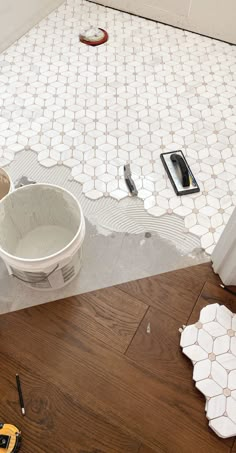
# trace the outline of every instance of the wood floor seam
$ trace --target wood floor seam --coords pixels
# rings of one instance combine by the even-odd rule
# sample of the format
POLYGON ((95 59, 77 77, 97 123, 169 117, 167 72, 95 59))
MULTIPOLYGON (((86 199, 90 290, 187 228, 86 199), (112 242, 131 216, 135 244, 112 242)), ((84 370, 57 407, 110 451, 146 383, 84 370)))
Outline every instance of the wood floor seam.
POLYGON ((232 446, 231 451, 232 453, 236 453, 236 440, 235 440, 232 446))
POLYGON ((144 314, 135 332, 134 333, 134 334, 131 340, 124 353, 125 357, 127 353, 127 352, 135 337, 138 331, 141 324, 142 324, 143 320, 146 316, 150 308, 150 306, 148 306, 145 313, 144 314))
POLYGON ((200 298, 206 284, 207 280, 206 280, 203 285, 200 291, 200 292, 197 297, 194 305, 188 317, 188 319, 186 324, 187 326, 194 310, 199 299, 200 298))
MULTIPOLYGON (((149 310, 150 309, 152 308, 163 313, 165 313, 165 308, 163 305, 163 308, 159 306, 155 307, 154 305, 148 305, 149 310)), ((119 287, 119 290, 124 292, 125 295, 131 296, 130 292, 126 291, 126 290, 119 287)), ((183 318, 181 322, 179 322, 179 327, 181 327, 181 323, 183 320, 183 324, 186 323, 187 325, 187 318, 185 321, 183 318)), ((144 304, 144 301, 143 301, 136 296, 135 295, 135 299, 140 302, 144 304)), ((173 319, 175 319, 175 318, 174 314, 168 314, 169 317, 173 319)), ((129 345, 127 349, 128 349, 130 345, 129 345)), ((133 295, 132 297, 134 297, 133 295)), ((195 304, 194 305, 195 307, 195 304)), ((137 334, 137 331, 136 332, 137 334)))

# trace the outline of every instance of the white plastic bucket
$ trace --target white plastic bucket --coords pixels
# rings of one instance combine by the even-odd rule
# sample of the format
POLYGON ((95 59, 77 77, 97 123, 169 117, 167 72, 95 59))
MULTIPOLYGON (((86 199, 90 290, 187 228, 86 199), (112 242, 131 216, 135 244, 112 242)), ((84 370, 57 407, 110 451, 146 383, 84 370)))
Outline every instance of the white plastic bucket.
POLYGON ((70 282, 79 272, 82 259, 82 246, 85 234, 85 222, 81 207, 77 199, 68 191, 60 187, 48 184, 37 184, 25 186, 7 195, 0 203, 0 255, 3 259, 11 275, 33 288, 49 290, 61 288, 70 282))
POLYGON ((8 173, 2 168, 0 168, 0 200, 1 200, 7 195, 14 190, 14 186, 12 181, 8 173))

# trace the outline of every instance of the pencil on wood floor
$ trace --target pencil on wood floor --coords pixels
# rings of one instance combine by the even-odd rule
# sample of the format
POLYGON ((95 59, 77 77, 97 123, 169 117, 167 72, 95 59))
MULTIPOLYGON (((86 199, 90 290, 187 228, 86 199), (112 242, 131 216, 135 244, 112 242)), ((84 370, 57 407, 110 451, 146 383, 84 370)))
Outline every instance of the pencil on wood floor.
POLYGON ((25 410, 23 396, 21 386, 20 378, 18 374, 16 374, 16 380, 18 392, 19 398, 19 400, 21 408, 22 415, 25 415, 25 410))

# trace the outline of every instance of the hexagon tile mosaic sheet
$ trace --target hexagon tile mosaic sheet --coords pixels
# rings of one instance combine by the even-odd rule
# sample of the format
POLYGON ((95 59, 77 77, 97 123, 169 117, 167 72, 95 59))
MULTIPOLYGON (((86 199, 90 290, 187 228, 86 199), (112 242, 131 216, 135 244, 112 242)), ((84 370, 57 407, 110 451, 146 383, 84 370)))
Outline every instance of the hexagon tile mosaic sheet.
POLYGON ((123 177, 123 163, 130 162, 135 181, 145 208, 150 214, 157 217, 173 213, 184 218, 186 230, 201 238, 202 247, 211 253, 236 203, 236 159, 235 142, 236 98, 235 94, 236 50, 234 46, 205 37, 80 0, 69 0, 28 33, 0 55, 0 165, 8 165, 21 150, 31 149, 37 152, 40 164, 46 167, 63 164, 71 169, 71 177, 83 185, 83 191, 87 197, 95 200, 106 195, 119 200, 129 195, 123 177), (182 148, 202 190, 199 194, 177 197, 166 175, 160 160, 160 152, 182 148), (79 42, 79 32, 89 24, 106 28, 109 34, 109 42, 94 49, 79 42))
POLYGON ((183 353, 190 358, 194 366, 193 373, 193 377, 196 387, 206 396, 206 415, 209 420, 209 425, 219 436, 224 438, 236 436, 236 314, 234 314, 224 306, 216 303, 205 307, 201 310, 199 320, 196 324, 185 327, 181 335, 180 345, 183 349, 183 353))

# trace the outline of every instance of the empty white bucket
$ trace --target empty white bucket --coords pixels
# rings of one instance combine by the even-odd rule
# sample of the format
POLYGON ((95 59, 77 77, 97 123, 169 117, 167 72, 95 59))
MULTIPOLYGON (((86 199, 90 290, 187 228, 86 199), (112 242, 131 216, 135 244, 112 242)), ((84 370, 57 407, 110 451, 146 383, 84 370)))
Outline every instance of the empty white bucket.
POLYGON ((9 273, 29 286, 38 289, 57 289, 66 285, 76 276, 80 269, 82 258, 82 246, 85 234, 85 222, 81 207, 77 199, 68 191, 60 187, 48 184, 37 184, 25 186, 7 195, 0 203, 0 255, 3 259, 8 269, 9 273))

